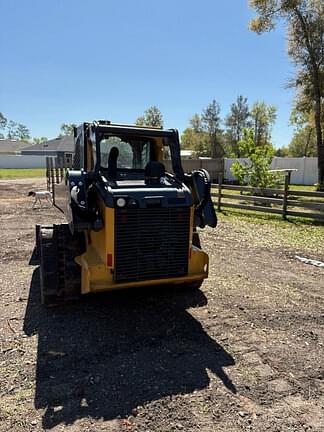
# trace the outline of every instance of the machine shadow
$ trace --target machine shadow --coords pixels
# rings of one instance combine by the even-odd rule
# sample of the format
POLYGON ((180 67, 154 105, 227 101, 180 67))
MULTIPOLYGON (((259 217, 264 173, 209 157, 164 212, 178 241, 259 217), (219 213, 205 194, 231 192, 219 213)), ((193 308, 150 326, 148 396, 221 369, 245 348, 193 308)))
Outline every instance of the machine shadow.
POLYGON ((40 305, 39 284, 39 272, 38 267, 33 273, 23 329, 27 335, 38 334, 38 349, 36 379, 35 408, 44 408, 43 428, 51 428, 60 423, 70 424, 82 417, 102 418, 107 420, 130 415, 135 407, 166 396, 187 393, 208 387, 209 381, 206 368, 216 374, 227 388, 235 394, 236 388, 222 368, 234 364, 234 359, 215 341, 209 337, 200 324, 186 309, 206 304, 206 298, 201 291, 190 293, 176 293, 166 289, 153 292, 148 290, 124 291, 86 298, 79 303, 58 309, 46 309, 40 305))

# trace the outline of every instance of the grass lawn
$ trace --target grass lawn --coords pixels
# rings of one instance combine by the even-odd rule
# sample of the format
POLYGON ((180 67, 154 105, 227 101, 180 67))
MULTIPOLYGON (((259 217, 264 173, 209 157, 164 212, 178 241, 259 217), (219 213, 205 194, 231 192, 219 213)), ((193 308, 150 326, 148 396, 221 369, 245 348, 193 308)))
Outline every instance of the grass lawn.
POLYGON ((283 220, 280 215, 269 214, 233 209, 225 209, 217 214, 220 224, 227 221, 232 223, 237 226, 239 230, 244 230, 248 231, 251 238, 251 245, 256 243, 260 246, 270 248, 276 247, 291 248, 297 251, 302 250, 312 255, 317 255, 324 258, 323 252, 324 222, 315 221, 310 219, 302 218, 289 217, 288 220, 283 220), (256 238, 253 226, 263 226, 261 230, 265 229, 265 235, 260 237, 260 229, 257 230, 259 234, 256 238))
POLYGON ((46 169, 44 168, 36 168, 32 169, 0 169, 0 179, 13 179, 28 178, 41 177, 45 177, 46 173, 46 169))
MULTIPOLYGON (((290 190, 299 191, 305 191, 316 192, 316 186, 312 185, 298 185, 290 184, 289 187, 290 190)), ((232 194, 239 194, 239 191, 235 190, 229 190, 225 189, 224 188, 223 193, 232 194)), ((218 190, 218 188, 214 186, 212 188, 213 192, 217 192, 218 190)), ((284 187, 282 184, 279 188, 279 189, 283 189, 284 187)))
MULTIPOLYGON (((281 215, 277 215, 242 209, 226 208, 223 207, 221 212, 218 212, 219 219, 251 224, 266 224, 272 226, 275 230, 274 238, 278 240, 277 233, 279 233, 279 237, 284 236, 281 242, 296 246, 304 246, 309 239, 309 245, 313 245, 316 250, 323 249, 324 227, 324 222, 308 218, 294 217, 288 216, 287 221, 283 220, 281 215)), ((324 204, 324 197, 304 197, 291 195, 288 200, 294 200, 306 202, 312 202, 324 204)), ((290 190, 299 191, 316 192, 316 186, 294 185, 289 185, 290 190)), ((241 200, 226 198, 221 199, 223 202, 232 203, 240 203, 250 205, 250 201, 244 201, 244 193, 241 200)), ((290 206, 287 209, 292 210, 306 212, 312 212, 311 209, 290 206)), ((224 190, 222 192, 229 195, 238 195, 241 193, 236 190, 224 190)), ((217 195, 218 190, 214 187, 211 192, 217 194, 212 198, 217 209, 217 195)), ((282 205, 271 204, 271 208, 282 208, 282 205)), ((313 210, 317 213, 319 211, 313 210)))
POLYGON ((307 191, 316 192, 316 186, 312 185, 295 185, 293 184, 289 185, 289 187, 290 190, 303 191, 307 191))

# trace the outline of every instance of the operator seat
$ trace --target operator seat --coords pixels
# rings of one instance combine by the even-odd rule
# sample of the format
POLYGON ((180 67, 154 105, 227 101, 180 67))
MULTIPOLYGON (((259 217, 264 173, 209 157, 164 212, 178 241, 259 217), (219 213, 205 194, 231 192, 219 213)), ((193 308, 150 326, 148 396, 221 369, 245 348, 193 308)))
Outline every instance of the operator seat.
POLYGON ((150 184, 159 183, 161 178, 165 176, 165 166, 160 162, 155 161, 152 161, 148 162, 145 168, 145 180, 146 184, 150 184))
POLYGON ((112 147, 109 154, 108 161, 108 169, 107 174, 109 179, 114 180, 116 180, 117 176, 117 160, 119 155, 119 151, 117 147, 112 147))

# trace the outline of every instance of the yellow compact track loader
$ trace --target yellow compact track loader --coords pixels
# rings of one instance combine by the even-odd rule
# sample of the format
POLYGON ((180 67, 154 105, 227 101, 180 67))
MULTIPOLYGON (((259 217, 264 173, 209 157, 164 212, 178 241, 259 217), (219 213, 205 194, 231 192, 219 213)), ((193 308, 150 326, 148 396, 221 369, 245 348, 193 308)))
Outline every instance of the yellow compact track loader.
POLYGON ((43 305, 54 305, 77 298, 82 294, 94 293, 125 288, 135 288, 140 286, 181 285, 189 289, 198 289, 208 274, 208 255, 201 249, 197 227, 216 226, 217 220, 210 194, 210 179, 206 170, 197 170, 185 175, 181 163, 179 138, 177 130, 114 124, 108 121, 98 121, 91 123, 84 123, 74 130, 75 148, 73 168, 68 170, 63 181, 54 187, 54 205, 66 215, 67 223, 36 227, 36 239, 40 262, 41 290, 43 305), (168 171, 163 162, 170 158, 168 171))

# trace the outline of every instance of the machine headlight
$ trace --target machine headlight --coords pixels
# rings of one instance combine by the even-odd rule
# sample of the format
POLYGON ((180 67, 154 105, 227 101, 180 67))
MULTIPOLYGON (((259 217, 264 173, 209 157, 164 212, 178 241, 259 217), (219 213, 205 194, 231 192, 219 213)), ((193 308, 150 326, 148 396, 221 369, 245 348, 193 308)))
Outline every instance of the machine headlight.
POLYGON ((117 199, 116 202, 117 206, 120 207, 125 207, 126 203, 126 199, 121 197, 117 199))

